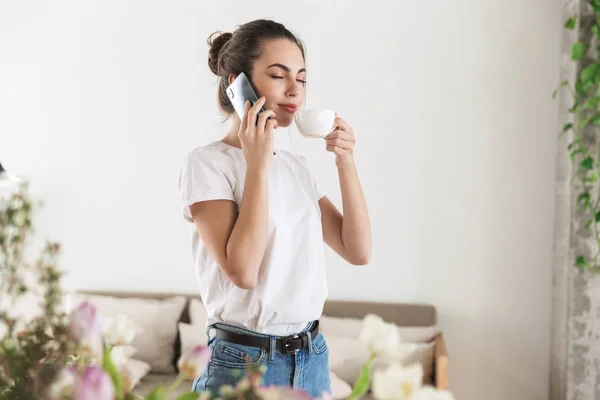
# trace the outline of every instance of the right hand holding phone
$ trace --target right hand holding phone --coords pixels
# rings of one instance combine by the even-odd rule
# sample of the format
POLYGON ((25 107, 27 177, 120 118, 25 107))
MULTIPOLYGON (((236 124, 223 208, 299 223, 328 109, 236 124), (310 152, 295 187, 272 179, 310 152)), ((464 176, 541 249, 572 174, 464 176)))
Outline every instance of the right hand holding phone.
POLYGON ((275 113, 271 110, 267 110, 261 113, 257 122, 257 114, 266 101, 265 97, 261 97, 252 107, 250 101, 246 101, 244 117, 242 120, 238 134, 240 139, 245 159, 249 169, 255 169, 264 172, 269 170, 273 156, 274 139, 273 138, 273 130, 278 127, 275 117, 275 113))

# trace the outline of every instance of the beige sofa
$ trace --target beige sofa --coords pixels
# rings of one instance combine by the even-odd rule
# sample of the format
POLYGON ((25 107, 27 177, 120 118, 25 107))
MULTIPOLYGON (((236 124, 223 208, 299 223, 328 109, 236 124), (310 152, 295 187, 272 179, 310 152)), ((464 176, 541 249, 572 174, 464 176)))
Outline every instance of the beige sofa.
MULTIPOLYGON (((159 384, 171 384, 177 376, 176 363, 183 349, 206 340, 202 318, 203 309, 198 295, 166 293, 142 293, 79 291, 73 296, 73 306, 86 299, 96 305, 102 315, 127 314, 144 329, 131 343, 135 351, 132 356, 141 366, 134 392, 144 395, 159 384)), ((387 321, 393 322, 398 325, 403 341, 418 343, 419 350, 410 362, 422 362, 426 375, 423 382, 444 389, 448 389, 448 356, 442 332, 438 329, 436 311, 432 305, 419 304, 336 301, 326 301, 321 322, 321 331, 327 340, 330 356, 330 370, 334 399, 346 398, 367 355, 358 340, 362 318, 369 313, 377 314, 387 321)), ((186 381, 176 392, 184 393, 190 390, 192 382, 186 381)))

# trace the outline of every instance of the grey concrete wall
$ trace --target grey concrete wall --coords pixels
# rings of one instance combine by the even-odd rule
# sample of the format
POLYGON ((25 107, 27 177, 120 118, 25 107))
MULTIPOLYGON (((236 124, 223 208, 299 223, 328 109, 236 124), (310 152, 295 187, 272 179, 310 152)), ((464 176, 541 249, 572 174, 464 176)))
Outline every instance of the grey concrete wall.
MULTIPOLYGON (((551 386, 550 391, 552 400, 600 400, 600 275, 581 271, 574 266, 575 255, 582 253, 589 257, 596 249, 594 240, 583 226, 587 217, 576 203, 579 190, 571 185, 570 180, 573 169, 566 146, 572 138, 565 136, 560 141, 557 151, 557 179, 554 260, 553 271, 553 299, 551 378, 551 386)), ((562 80, 567 79, 573 82, 575 75, 583 65, 573 63, 570 59, 571 45, 580 34, 577 30, 571 33, 565 29, 563 39, 562 80)), ((577 11, 582 19, 590 17, 590 10, 586 0, 564 0, 564 20, 577 11)), ((561 111, 560 126, 569 121, 571 116, 565 111, 572 105, 572 97, 566 91, 559 97, 561 111)), ((598 130, 590 130, 584 133, 585 142, 596 148, 598 130)))

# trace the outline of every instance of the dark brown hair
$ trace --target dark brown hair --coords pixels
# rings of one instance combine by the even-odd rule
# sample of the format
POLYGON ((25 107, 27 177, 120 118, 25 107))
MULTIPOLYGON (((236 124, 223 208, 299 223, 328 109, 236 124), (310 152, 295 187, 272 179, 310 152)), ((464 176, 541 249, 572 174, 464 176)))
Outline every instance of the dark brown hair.
POLYGON ((230 74, 237 75, 242 72, 252 75, 254 61, 260 57, 262 41, 272 39, 287 39, 298 45, 304 59, 305 51, 302 42, 282 24, 270 20, 260 19, 240 25, 233 33, 216 31, 208 37, 209 53, 208 64, 212 72, 219 77, 218 100, 219 107, 225 115, 233 114, 234 110, 225 91, 229 84, 228 79, 230 74))

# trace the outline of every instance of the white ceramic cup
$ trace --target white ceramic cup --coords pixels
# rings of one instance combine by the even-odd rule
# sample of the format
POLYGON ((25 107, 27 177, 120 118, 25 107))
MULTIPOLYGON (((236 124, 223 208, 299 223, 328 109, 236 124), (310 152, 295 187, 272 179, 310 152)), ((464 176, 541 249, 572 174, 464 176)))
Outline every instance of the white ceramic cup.
POLYGON ((305 109, 303 110, 299 110, 295 113, 294 117, 296 125, 301 135, 308 138, 322 138, 328 135, 333 129, 335 118, 335 111, 327 109, 305 109))

